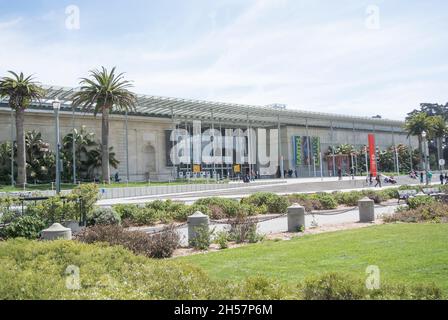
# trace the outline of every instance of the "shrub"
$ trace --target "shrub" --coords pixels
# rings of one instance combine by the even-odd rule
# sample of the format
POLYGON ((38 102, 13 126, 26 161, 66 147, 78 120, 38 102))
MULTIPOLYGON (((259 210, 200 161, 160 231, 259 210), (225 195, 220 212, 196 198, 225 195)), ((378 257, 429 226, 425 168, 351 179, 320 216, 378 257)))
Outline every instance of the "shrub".
POLYGON ((441 203, 437 202, 432 203, 427 205, 422 206, 418 206, 414 209, 406 208, 401 208, 397 209, 393 215, 389 215, 384 217, 384 221, 389 223, 392 222, 401 222, 414 223, 425 222, 448 223, 448 204, 441 203))
POLYGON ((218 244, 221 250, 223 249, 227 249, 228 248, 229 234, 227 231, 220 231, 218 232, 217 232, 215 237, 214 242, 218 244))
POLYGON ((174 252, 179 246, 180 237, 176 230, 173 226, 169 226, 156 234, 150 235, 149 250, 149 257, 160 259, 164 258, 168 258, 172 256, 174 252))
POLYGON ((89 243, 105 242, 111 245, 120 245, 139 255, 143 255, 154 258, 166 258, 171 257, 174 251, 179 246, 179 236, 174 228, 170 227, 163 230, 159 233, 152 235, 143 232, 133 231, 128 231, 118 225, 94 225, 96 226, 89 227, 76 235, 76 239, 82 242, 89 243))
POLYGON ((71 219, 75 220, 78 215, 78 211, 75 203, 61 199, 59 196, 55 196, 43 201, 38 202, 36 205, 31 205, 27 206, 26 215, 37 215, 41 217, 47 224, 51 224, 56 222, 60 222, 66 219, 71 219))
POLYGON ((152 225, 156 223, 157 221, 157 211, 151 208, 143 207, 136 207, 130 219, 132 225, 141 226, 148 225, 152 225))
POLYGON ((428 206, 432 204, 436 201, 433 197, 429 196, 415 196, 417 197, 409 198, 407 202, 410 209, 416 209, 423 206, 428 206))
POLYGON ((91 216, 89 217, 88 218, 88 224, 91 225, 101 225, 120 224, 121 222, 120 216, 111 208, 103 207, 98 207, 93 211, 91 216))
POLYGON ((288 195, 287 197, 291 205, 295 203, 297 203, 304 207, 307 212, 311 212, 314 210, 322 210, 322 206, 319 200, 318 200, 310 195, 304 194, 295 194, 291 195, 288 195))
POLYGON ((126 300, 130 299, 149 300, 165 299, 169 300, 198 299, 223 299, 232 297, 233 287, 224 282, 213 281, 202 271, 196 267, 170 260, 158 261, 135 255, 126 249, 118 247, 113 247, 102 244, 88 244, 75 241, 61 241, 41 242, 18 239, 0 243, 0 298, 8 300, 33 300, 40 299, 44 300, 87 299, 126 300), (66 283, 68 277, 65 271, 72 264, 81 270, 80 290, 67 290, 66 283))
POLYGON ((194 230, 195 236, 194 238, 189 240, 189 241, 190 246, 197 250, 208 250, 210 246, 211 242, 211 239, 214 232, 214 229, 210 230, 209 229, 208 227, 196 227, 194 230))
POLYGON ((336 209, 338 205, 337 201, 335 199, 332 195, 324 193, 320 193, 312 196, 311 198, 317 200, 320 204, 321 209, 326 210, 336 209))
POLYGON ((264 192, 255 193, 247 198, 242 198, 241 203, 249 204, 258 207, 263 205, 267 207, 268 213, 286 213, 289 203, 287 198, 273 193, 264 192))
POLYGON ((43 220, 40 217, 32 215, 26 215, 18 218, 13 221, 1 230, 0 228, 0 237, 5 238, 16 238, 20 237, 28 239, 36 239, 40 237, 40 232, 47 226, 43 220))
POLYGON ((227 217, 235 217, 240 210, 239 202, 231 199, 214 197, 207 198, 200 199, 194 203, 195 205, 208 207, 210 210, 210 217, 214 219, 221 219, 227 217))
POLYGON ((229 239, 238 243, 245 243, 243 242, 255 243, 260 241, 264 238, 257 233, 257 221, 249 218, 245 216, 239 216, 230 222, 230 226, 231 226, 229 234, 229 239))
POLYGON ((121 220, 131 219, 132 220, 135 213, 137 211, 141 209, 139 206, 131 204, 120 204, 113 206, 113 210, 120 216, 121 220))
POLYGON ((99 190, 97 184, 82 184, 74 188, 67 198, 73 203, 77 203, 78 199, 80 201, 79 204, 82 214, 86 217, 91 216, 95 208, 95 205, 99 198, 99 190))
POLYGON ((338 204, 349 206, 357 206, 359 201, 363 196, 362 192, 352 191, 350 192, 336 192, 332 194, 335 198, 338 204))
POLYGON ((301 288, 303 299, 308 300, 362 300, 385 299, 401 299, 405 300, 414 299, 423 300, 421 299, 435 300, 443 298, 441 289, 434 285, 418 285, 416 286, 381 284, 381 288, 372 290, 367 289, 364 279, 355 277, 349 274, 337 273, 328 273, 315 277, 307 278, 301 288))

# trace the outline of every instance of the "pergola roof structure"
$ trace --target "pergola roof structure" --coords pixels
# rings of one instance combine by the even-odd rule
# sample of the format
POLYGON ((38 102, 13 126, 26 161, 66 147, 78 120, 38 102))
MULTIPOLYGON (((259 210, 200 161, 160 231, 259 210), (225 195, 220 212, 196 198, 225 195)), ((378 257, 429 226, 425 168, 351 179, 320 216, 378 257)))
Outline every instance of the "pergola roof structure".
MULTIPOLYGON (((360 124, 371 126, 386 127, 400 127, 404 124, 400 121, 363 117, 331 114, 294 110, 287 110, 275 109, 271 107, 215 102, 174 98, 139 94, 137 97, 137 103, 136 110, 128 114, 131 115, 153 117, 160 117, 182 119, 215 120, 236 124, 238 123, 242 124, 248 121, 262 125, 273 125, 279 122, 283 125, 305 125, 308 121, 317 122, 333 122, 346 123, 351 125, 360 124)), ((71 105, 73 94, 79 90, 78 88, 72 88, 53 86, 44 86, 46 93, 45 97, 40 103, 36 103, 33 107, 39 109, 47 109, 51 108, 51 104, 57 97, 62 103, 61 109, 64 111, 72 111, 71 105)))

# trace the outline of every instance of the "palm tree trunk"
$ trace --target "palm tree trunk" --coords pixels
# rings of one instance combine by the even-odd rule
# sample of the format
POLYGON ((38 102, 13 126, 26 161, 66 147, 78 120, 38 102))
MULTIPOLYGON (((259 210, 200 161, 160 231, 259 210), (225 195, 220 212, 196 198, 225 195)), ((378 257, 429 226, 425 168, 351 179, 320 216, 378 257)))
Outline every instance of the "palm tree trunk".
POLYGON ((109 108, 105 105, 102 110, 102 178, 104 183, 106 183, 110 184, 110 179, 109 156, 109 108))
POLYGON ((26 186, 26 182, 27 177, 26 172, 26 152, 25 145, 24 122, 24 111, 20 106, 16 110, 16 132, 17 154, 17 167, 18 171, 17 182, 17 186, 21 188, 26 186))

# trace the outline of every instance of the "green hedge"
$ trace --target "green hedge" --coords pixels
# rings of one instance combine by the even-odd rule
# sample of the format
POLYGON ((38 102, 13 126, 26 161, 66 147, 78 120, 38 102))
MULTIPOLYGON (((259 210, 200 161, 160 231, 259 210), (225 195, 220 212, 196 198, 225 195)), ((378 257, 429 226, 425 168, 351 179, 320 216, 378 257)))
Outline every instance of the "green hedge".
POLYGON ((36 300, 85 299, 135 299, 206 300, 213 299, 222 300, 241 299, 246 300, 293 299, 443 299, 441 290, 434 285, 413 287, 381 283, 381 290, 369 291, 365 289, 365 280, 337 274, 321 275, 296 284, 286 284, 270 278, 260 277, 249 278, 241 282, 212 280, 201 269, 173 260, 165 260, 159 261, 136 255, 120 246, 111 246, 104 244, 86 244, 75 241, 60 241, 44 242, 15 239, 0 243, 0 297, 5 300, 22 299, 36 300))

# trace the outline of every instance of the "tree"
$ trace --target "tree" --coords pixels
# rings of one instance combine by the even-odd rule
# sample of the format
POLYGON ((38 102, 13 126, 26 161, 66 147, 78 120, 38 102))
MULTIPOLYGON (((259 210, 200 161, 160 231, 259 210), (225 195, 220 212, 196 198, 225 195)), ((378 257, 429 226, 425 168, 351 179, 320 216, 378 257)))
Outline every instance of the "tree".
POLYGON ((5 97, 9 99, 8 103, 11 109, 15 111, 17 154, 17 164, 18 168, 17 181, 17 185, 21 187, 25 186, 27 181, 26 166, 25 138, 24 127, 24 115, 25 111, 33 100, 39 100, 44 97, 45 92, 34 80, 32 76, 25 77, 23 73, 18 74, 9 70, 11 77, 3 77, 0 81, 0 97, 5 97))
POLYGON ((446 134, 447 134, 447 130, 446 123, 444 117, 440 115, 438 115, 434 116, 428 117, 429 127, 429 139, 433 139, 436 143, 437 153, 437 159, 436 163, 442 156, 442 141, 446 134))
MULTIPOLYGON (((88 167, 88 174, 92 177, 93 177, 95 169, 100 167, 103 168, 103 162, 102 162, 104 158, 102 153, 103 151, 103 146, 100 144, 98 144, 98 147, 89 151, 88 154, 88 159, 86 163, 88 167)), ((108 158, 109 160, 108 165, 111 166, 116 169, 118 166, 120 162, 115 158, 115 154, 113 151, 113 147, 109 147, 108 150, 108 158)))
POLYGON ((74 131, 64 136, 62 140, 62 144, 61 153, 64 163, 65 163, 63 175, 68 180, 73 178, 73 139, 75 143, 75 153, 77 173, 77 177, 87 178, 88 174, 88 166, 89 152, 98 145, 95 141, 95 134, 92 132, 87 132, 86 127, 82 125, 81 129, 74 129, 74 131))
POLYGON ((136 102, 136 95, 129 90, 132 86, 130 82, 124 79, 123 73, 115 74, 115 67, 109 72, 103 66, 101 70, 94 70, 90 71, 90 78, 82 78, 80 83, 81 87, 80 91, 74 94, 73 107, 80 107, 85 110, 93 110, 94 114, 102 113, 102 130, 101 134, 102 156, 102 178, 103 182, 110 183, 109 157, 109 115, 112 110, 125 111, 129 111, 134 109, 136 102))
MULTIPOLYGON (((422 134, 425 130, 428 134, 431 128, 431 124, 427 113, 423 112, 414 113, 407 117, 405 123, 404 128, 408 134, 408 136, 417 136, 418 140, 419 148, 420 153, 423 154, 422 147, 422 134)), ((422 169, 424 164, 421 163, 422 169)))
POLYGON ((56 161, 54 153, 50 151, 49 143, 45 142, 42 137, 41 133, 34 131, 27 131, 25 137, 27 168, 27 178, 35 180, 33 182, 42 181, 49 181, 52 179, 56 161))

